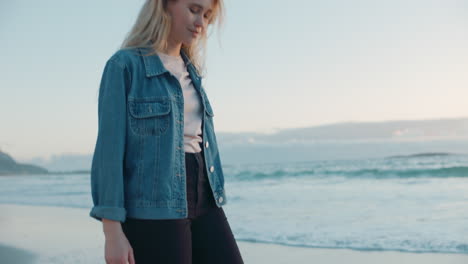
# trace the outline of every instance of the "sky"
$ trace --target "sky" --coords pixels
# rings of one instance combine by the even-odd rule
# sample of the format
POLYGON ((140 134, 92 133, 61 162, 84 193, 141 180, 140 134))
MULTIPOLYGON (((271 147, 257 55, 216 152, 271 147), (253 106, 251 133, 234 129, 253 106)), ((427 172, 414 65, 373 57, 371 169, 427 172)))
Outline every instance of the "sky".
MULTIPOLYGON (((212 28, 207 53, 207 75, 203 82, 213 107, 216 132, 273 132, 283 128, 304 127, 351 121, 378 121, 468 117, 468 15, 468 0, 329 0, 325 1, 311 0, 282 1, 274 0, 226 0, 226 20, 220 31, 212 28)), ((0 2, 0 88, 2 92, 0 99, 0 149, 12 155, 17 160, 68 153, 89 154, 94 150, 97 133, 97 100, 99 84, 105 62, 116 51, 135 20, 143 0, 95 0, 68 1, 50 0, 36 1, 16 0, 0 2)))

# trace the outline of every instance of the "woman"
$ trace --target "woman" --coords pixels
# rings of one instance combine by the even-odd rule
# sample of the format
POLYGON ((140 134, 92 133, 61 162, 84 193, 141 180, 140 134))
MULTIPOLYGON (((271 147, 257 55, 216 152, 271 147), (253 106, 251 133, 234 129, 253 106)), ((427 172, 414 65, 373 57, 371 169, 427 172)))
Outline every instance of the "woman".
POLYGON ((185 263, 244 263, 222 207, 226 202, 223 173, 213 123, 214 112, 201 82, 201 64, 198 56, 205 46, 208 26, 221 19, 223 6, 222 0, 147 0, 141 10, 135 24, 120 49, 107 61, 100 84, 98 110, 98 134, 91 168, 91 187, 94 206, 90 212, 90 216, 102 222, 105 236, 105 263, 185 263))

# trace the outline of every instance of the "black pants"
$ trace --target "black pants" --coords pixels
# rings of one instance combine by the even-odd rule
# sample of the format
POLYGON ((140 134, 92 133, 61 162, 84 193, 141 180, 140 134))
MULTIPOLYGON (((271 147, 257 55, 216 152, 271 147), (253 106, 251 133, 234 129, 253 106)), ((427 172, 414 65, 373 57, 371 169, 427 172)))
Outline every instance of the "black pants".
POLYGON ((241 255, 222 207, 217 207, 208 181, 206 169, 203 162, 203 151, 199 153, 185 153, 187 184, 188 218, 182 219, 153 220, 129 218, 122 224, 122 228, 133 249, 136 264, 221 264, 244 264, 241 255))

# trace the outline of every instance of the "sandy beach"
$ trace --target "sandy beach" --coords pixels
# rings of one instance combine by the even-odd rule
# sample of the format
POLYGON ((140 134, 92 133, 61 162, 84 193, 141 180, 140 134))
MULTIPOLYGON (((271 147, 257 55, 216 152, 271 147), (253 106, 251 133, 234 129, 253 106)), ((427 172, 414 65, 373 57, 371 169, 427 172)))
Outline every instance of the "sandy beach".
MULTIPOLYGON (((1 263, 12 264, 45 263, 49 264, 60 263, 104 263, 103 253, 104 238, 101 223, 88 216, 89 210, 85 209, 41 206, 31 206, 4 204, 0 204, 0 249, 1 263)), ((242 255, 246 264, 275 264, 308 263, 335 264, 341 263, 360 264, 371 263, 388 264, 392 263, 405 264, 423 263, 428 264, 468 264, 468 255, 456 254, 410 253, 387 251, 360 251, 344 249, 323 249, 287 246, 271 244, 237 241, 242 255)))

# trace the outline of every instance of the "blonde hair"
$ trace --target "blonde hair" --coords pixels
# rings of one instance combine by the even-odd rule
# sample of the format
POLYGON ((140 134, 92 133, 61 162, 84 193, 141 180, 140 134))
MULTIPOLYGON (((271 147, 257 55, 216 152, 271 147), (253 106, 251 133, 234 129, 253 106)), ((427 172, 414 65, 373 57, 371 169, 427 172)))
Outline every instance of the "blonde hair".
MULTIPOLYGON (((147 56, 166 50, 168 44, 167 40, 171 29, 171 18, 166 9, 168 2, 173 0, 146 0, 139 13, 135 23, 123 41, 121 48, 148 47, 152 47, 152 52, 147 56)), ((189 46, 182 45, 183 50, 197 70, 199 74, 205 71, 205 61, 207 37, 208 37, 207 30, 204 30, 198 40, 193 44, 189 46)), ((218 24, 218 29, 222 24, 224 17, 224 7, 223 0, 213 0, 213 10, 208 24, 211 25, 216 21, 218 24)))

